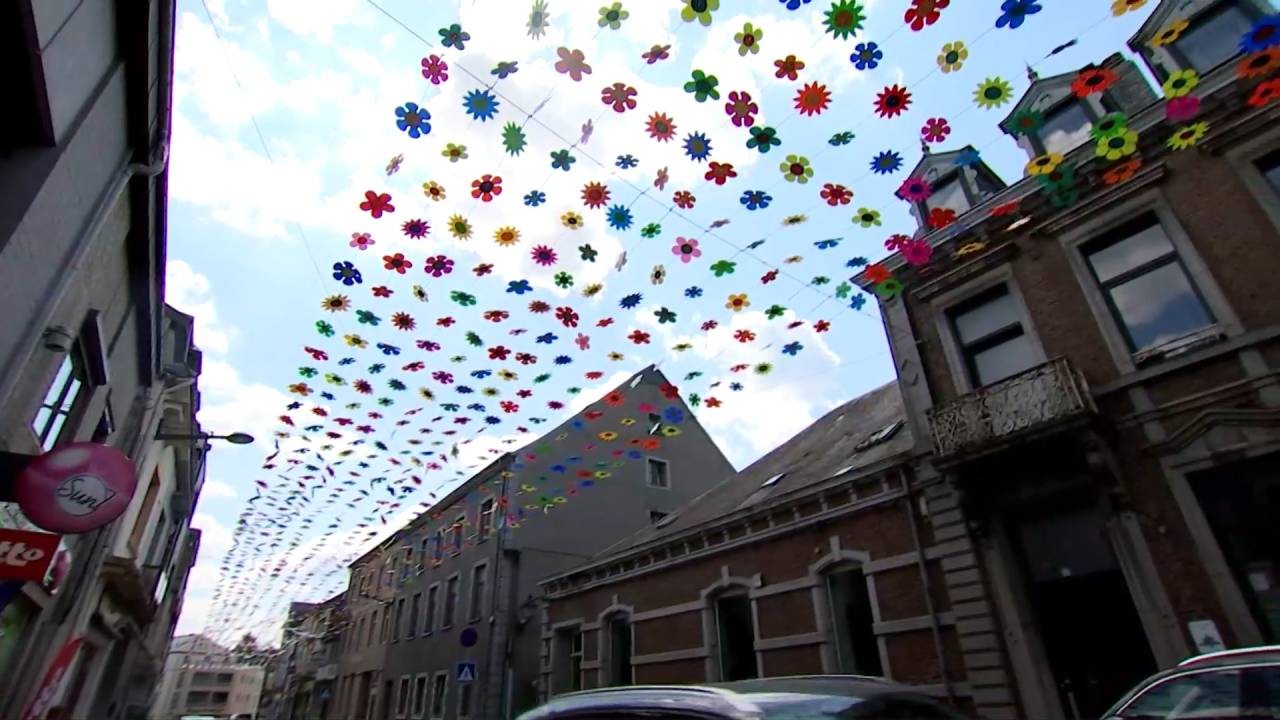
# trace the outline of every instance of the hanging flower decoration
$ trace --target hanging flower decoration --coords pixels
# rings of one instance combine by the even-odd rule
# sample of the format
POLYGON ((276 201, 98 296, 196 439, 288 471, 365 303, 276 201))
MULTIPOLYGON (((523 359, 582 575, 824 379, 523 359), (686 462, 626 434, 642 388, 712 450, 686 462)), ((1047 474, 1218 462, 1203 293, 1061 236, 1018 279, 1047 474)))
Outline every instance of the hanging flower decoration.
POLYGON ((861 6, 855 0, 835 0, 830 9, 824 12, 824 18, 825 32, 832 34, 835 39, 844 40, 854 37, 861 30, 866 19, 861 6))
POLYGON ((446 158, 452 163, 456 163, 469 157, 465 145, 451 143, 447 143, 445 147, 441 152, 441 155, 446 158))
POLYGON ((703 179, 714 182, 717 185, 723 185, 731 178, 737 177, 737 173, 734 169, 732 164, 712 161, 709 165, 703 179))
POLYGON ((616 30, 620 29, 622 22, 629 17, 629 12, 624 9, 621 2, 614 2, 612 5, 602 6, 599 10, 598 26, 602 28, 608 27, 610 29, 616 30))
POLYGON ((745 191, 739 200, 741 204, 751 211, 767 208, 772 200, 772 197, 763 191, 754 190, 745 191))
POLYGON ((464 31, 459 24, 455 23, 447 27, 438 30, 438 34, 441 38, 441 44, 447 47, 453 47, 460 51, 465 49, 465 42, 471 39, 470 34, 464 31))
POLYGON ((1040 131, 1044 124, 1043 114, 1039 110, 1027 109, 1016 113, 1009 119, 1009 130, 1012 135, 1019 137, 1031 135, 1040 131))
POLYGON ((806 184, 810 178, 814 176, 814 169, 810 166, 810 162, 807 157, 796 155, 787 155, 784 161, 779 166, 787 181, 802 184, 806 184))
POLYGON ((1256 86, 1246 102, 1252 107, 1263 107, 1280 98, 1280 78, 1265 81, 1256 86))
POLYGON ((876 112, 882 118, 890 118, 899 116, 909 107, 912 101, 910 93, 904 88, 895 84, 886 88, 877 95, 875 103, 876 112))
POLYGON ((1274 14, 1263 18, 1255 23, 1250 30, 1241 37, 1239 48, 1242 53, 1249 54, 1268 48, 1280 46, 1280 14, 1274 14))
POLYGON ((424 264, 424 269, 426 273, 434 277, 438 278, 444 275, 449 274, 453 271, 454 264, 453 260, 443 255, 439 255, 426 258, 424 264))
POLYGON ((545 245, 537 245, 530 251, 531 259, 537 264, 544 267, 548 267, 556 264, 558 257, 556 252, 551 248, 545 245))
POLYGON ((413 268, 413 263, 405 258, 402 253, 397 253, 393 255, 388 255, 383 257, 385 269, 394 271, 401 275, 405 274, 407 270, 413 268))
POLYGON ((1127 159, 1112 166, 1102 174, 1103 183, 1109 186, 1122 183, 1132 178, 1142 166, 1142 160, 1140 156, 1134 155, 1127 159))
POLYGON ((376 242, 369 233, 353 233, 349 245, 362 251, 367 250, 369 246, 376 244, 376 242))
POLYGON ((694 207, 696 202, 696 198, 692 193, 682 190, 676 192, 673 196, 673 201, 676 206, 682 209, 690 209, 694 207))
POLYGON ((750 94, 744 91, 733 91, 728 94, 728 101, 724 106, 726 114, 730 116, 732 124, 736 127, 750 127, 754 125, 756 115, 759 111, 759 107, 750 94))
POLYGON ((824 85, 814 82, 805 85, 798 91, 794 101, 795 107, 801 115, 810 116, 820 114, 829 107, 831 94, 824 85))
POLYGON ((676 125, 665 113, 655 113, 650 116, 646 122, 646 130, 651 138, 660 142, 667 142, 675 135, 676 125))
POLYGON ((853 221, 865 229, 882 225, 880 212, 863 207, 858 209, 858 214, 854 217, 853 221))
POLYGON ((613 229, 625 231, 630 228, 633 222, 632 213, 627 207, 620 205, 613 205, 608 212, 608 223, 613 229))
POLYGON ((941 230, 955 222, 957 216, 956 211, 950 208, 932 208, 927 218, 927 223, 930 228, 934 230, 941 230))
POLYGON ((1137 149, 1138 134, 1134 131, 1124 128, 1112 135, 1099 140, 1096 147, 1096 155, 1112 161, 1119 160, 1135 153, 1137 149))
POLYGON ((385 213, 394 212, 395 208, 391 203, 392 197, 386 193, 377 193, 373 191, 365 191, 365 200, 359 204, 359 208, 364 211, 369 212, 373 218, 380 218, 385 213))
POLYGON ((611 106, 615 112, 620 113, 635 108, 637 103, 635 99, 638 90, 623 83, 618 82, 604 88, 601 92, 602 103, 611 106))
POLYGON ((1163 89, 1167 98, 1175 98, 1185 96, 1192 92, 1199 85, 1199 77, 1197 72, 1193 69, 1174 71, 1163 84, 1163 89))
POLYGON ((430 133, 431 127, 429 121, 431 117, 429 112, 412 102, 408 102, 401 106, 396 108, 395 113, 397 117, 396 124, 398 128, 412 138, 420 138, 430 133))
POLYGON ((479 90, 473 89, 464 96, 463 106, 467 113, 475 120, 486 121, 495 117, 500 103, 490 90, 479 90))
POLYGON ((508 247, 517 244, 520 239, 520 233, 517 228, 510 226, 504 226, 497 229, 494 233, 494 239, 497 244, 504 247, 508 247))
POLYGON ((740 56, 745 56, 749 53, 754 55, 759 53, 760 47, 760 41, 764 36, 763 30, 759 28, 754 27, 752 23, 748 22, 743 25, 742 30, 734 35, 734 40, 738 46, 737 51, 740 56))
POLYGON ((801 60, 797 59, 795 55, 789 55, 782 59, 776 60, 773 63, 776 69, 775 77, 779 79, 786 79, 792 81, 797 80, 799 72, 804 69, 805 63, 801 60))
POLYGON ((879 174, 890 174, 897 171, 902 167, 903 161, 901 155, 895 151, 883 151, 875 156, 871 162, 871 168, 874 173, 879 174))
POLYGON ((687 264, 696 258, 701 257, 702 253, 698 246, 698 241, 694 239, 688 239, 681 237, 677 237, 672 249, 672 254, 678 256, 683 264, 687 264))
POLYGON ((350 286, 362 283, 362 276, 359 270, 349 261, 341 261, 333 264, 333 278, 341 282, 345 285, 350 286))
POLYGON ((430 226, 428 222, 420 219, 412 219, 402 223, 402 232, 408 237, 414 239, 420 239, 426 236, 430 230, 430 226))
POLYGON ((912 0, 912 4, 906 11, 904 15, 904 22, 908 24, 912 31, 918 32, 927 26, 933 25, 941 16, 941 10, 949 6, 950 0, 912 0))
POLYGON ((502 177, 486 174, 473 181, 471 194, 473 198, 477 198, 484 202, 489 202, 502 193, 502 177))
POLYGON ((580 50, 561 47, 556 50, 559 59, 554 65, 555 70, 562 74, 568 74, 573 81, 580 82, 584 76, 592 73, 591 66, 585 62, 585 54, 580 50))
POLYGON ((896 192, 898 197, 909 202, 922 202, 928 199, 932 193, 932 189, 929 183, 922 178, 912 177, 908 177, 900 186, 896 192))
POLYGON ((686 22, 696 21, 705 26, 709 26, 713 20, 712 14, 719 9, 720 0, 684 0, 684 6, 681 10, 681 18, 686 22))
POLYGON ((745 310, 750 304, 747 294, 743 293, 741 294, 730 294, 725 305, 726 308, 731 310, 736 313, 745 310))
POLYGON ((949 73, 957 71, 961 69, 965 60, 967 60, 969 53, 965 44, 961 41, 955 41, 955 42, 944 44, 937 58, 937 63, 940 70, 944 73, 949 73))
POLYGON ((568 172, 571 168, 576 159, 566 148, 549 153, 552 160, 551 165, 552 169, 559 169, 568 172))
POLYGON ((1004 0, 1001 6, 1001 14, 997 19, 995 25, 997 29, 1005 28, 1016 30, 1022 26, 1027 16, 1038 13, 1043 9, 1038 0, 1004 0))
POLYGON ((1209 122, 1201 121, 1180 127, 1170 137, 1167 144, 1172 150, 1179 151, 1194 147, 1207 133, 1209 129, 1209 122))
POLYGON ((933 143, 941 143, 951 134, 951 128, 948 122, 945 118, 930 118, 925 123, 921 130, 921 135, 926 142, 933 143))
POLYGON ((850 60, 854 65, 856 69, 862 71, 875 69, 883 58, 883 52, 875 42, 868 42, 866 43, 860 43, 855 46, 854 51, 850 56, 850 60))
POLYGON ((598 182, 591 182, 586 184, 581 192, 581 195, 584 203, 588 208, 597 209, 605 206, 610 199, 611 194, 607 187, 598 182))
POLYGON ((1011 101, 1012 97, 1012 88, 1008 82, 998 77, 988 78, 978 85, 974 92, 974 101, 980 107, 986 109, 993 109, 1001 106, 1011 101))
POLYGON ((780 145, 781 141, 776 134, 777 130, 772 127, 762 127, 759 126, 750 128, 750 136, 745 144, 748 149, 754 149, 761 153, 767 153, 772 147, 780 145))
POLYGON ((421 72, 424 78, 428 80, 434 85, 438 85, 448 80, 449 76, 448 71, 449 68, 447 62, 437 55, 432 54, 421 60, 421 72))
POLYGON ((1184 122, 1193 118, 1199 113, 1201 103, 1200 99, 1193 95, 1187 95, 1181 97, 1168 100, 1165 104, 1166 118, 1172 122, 1184 122))
POLYGON ((707 75, 704 71, 695 69, 691 75, 691 80, 682 85, 685 92, 693 95, 698 102, 704 102, 709 99, 720 100, 720 95, 717 89, 718 79, 713 75, 707 75))
POLYGON ((1147 0, 1113 0, 1111 7, 1111 11, 1114 16, 1118 17, 1130 12, 1138 10, 1146 4, 1147 0))
POLYGON ((456 214, 449 218, 449 227, 450 233, 455 239, 462 240, 469 240, 472 236, 472 228, 468 220, 463 216, 456 214))
POLYGON ((1155 33, 1149 42, 1149 46, 1153 48, 1159 48, 1168 46, 1177 41, 1189 26, 1189 22, 1185 19, 1176 19, 1165 26, 1155 33))
POLYGON ((831 207, 835 207, 843 205, 848 205, 851 201, 853 196, 853 192, 843 185, 832 183, 825 183, 820 193, 820 197, 831 207))
POLYGON ((1025 169, 1028 175, 1036 176, 1052 173, 1064 160, 1063 156, 1057 153, 1049 152, 1036 157, 1028 162, 1025 169))
POLYGON ((1099 94, 1104 92, 1114 85, 1119 79, 1119 75, 1111 68, 1089 66, 1080 71, 1071 86, 1073 92, 1077 97, 1084 98, 1094 94, 1099 94))
POLYGON ((1280 69, 1280 48, 1266 48, 1253 53, 1240 60, 1237 66, 1237 76, 1242 79, 1249 79, 1267 76, 1280 69))
POLYGON ((709 139, 702 133, 691 133, 686 136, 684 147, 687 156, 691 159, 697 161, 704 161, 710 156, 711 150, 711 145, 709 139))

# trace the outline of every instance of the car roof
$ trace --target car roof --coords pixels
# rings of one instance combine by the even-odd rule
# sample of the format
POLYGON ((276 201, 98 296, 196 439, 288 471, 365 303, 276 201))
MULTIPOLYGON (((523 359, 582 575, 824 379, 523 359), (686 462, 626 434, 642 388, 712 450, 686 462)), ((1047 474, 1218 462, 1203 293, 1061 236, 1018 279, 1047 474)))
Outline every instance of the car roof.
POLYGON ((806 675, 763 678, 721 683, 714 683, 709 685, 744 694, 773 693, 792 693, 819 694, 843 697, 859 697, 864 698, 892 692, 918 692, 909 687, 889 682, 882 677, 851 675, 806 675))
POLYGON ((1271 665, 1280 663, 1280 646, 1273 645, 1234 649, 1204 654, 1185 659, 1175 666, 1151 675, 1124 694, 1102 717, 1108 717, 1117 713, 1138 694, 1150 686, 1172 676, 1223 667, 1248 667, 1254 665, 1271 665))

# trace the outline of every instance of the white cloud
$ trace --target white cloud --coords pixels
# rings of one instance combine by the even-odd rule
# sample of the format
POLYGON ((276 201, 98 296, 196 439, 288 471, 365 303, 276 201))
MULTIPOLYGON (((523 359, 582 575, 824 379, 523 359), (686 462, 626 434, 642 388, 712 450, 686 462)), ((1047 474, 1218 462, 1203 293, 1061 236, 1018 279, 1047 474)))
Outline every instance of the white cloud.
POLYGON ((359 17, 359 11, 366 5, 358 0, 267 0, 267 10, 271 18, 299 36, 309 36, 327 44, 338 27, 356 21, 359 17))
POLYGON ((234 488, 229 484, 218 480, 206 480, 202 486, 201 497, 218 498, 235 498, 238 494, 234 488))
POLYGON ((218 316, 208 278, 192 269, 187 262, 170 258, 166 268, 166 302, 180 311, 195 317, 194 341, 196 345, 207 352, 218 355, 226 355, 235 329, 223 326, 218 316))

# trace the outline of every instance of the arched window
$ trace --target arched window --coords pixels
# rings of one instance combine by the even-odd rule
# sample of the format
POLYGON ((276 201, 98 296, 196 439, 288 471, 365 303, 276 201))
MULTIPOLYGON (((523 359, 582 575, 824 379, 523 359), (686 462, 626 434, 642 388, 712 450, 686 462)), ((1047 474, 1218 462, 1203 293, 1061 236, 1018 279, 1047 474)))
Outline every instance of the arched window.
POLYGON ((609 686, 623 686, 633 684, 632 651, 632 625, 630 615, 622 610, 607 616, 602 624, 602 628, 605 635, 606 665, 605 684, 609 686))
POLYGON ((713 596, 712 604, 716 634, 717 656, 719 667, 719 680, 726 681, 751 679, 759 677, 754 646, 755 636, 751 599, 747 587, 732 587, 713 596))
POLYGON ((843 673, 880 676, 884 674, 877 641, 874 631, 874 617, 866 579, 860 565, 852 563, 842 563, 827 570, 824 574, 828 603, 831 614, 831 624, 839 671, 843 673))

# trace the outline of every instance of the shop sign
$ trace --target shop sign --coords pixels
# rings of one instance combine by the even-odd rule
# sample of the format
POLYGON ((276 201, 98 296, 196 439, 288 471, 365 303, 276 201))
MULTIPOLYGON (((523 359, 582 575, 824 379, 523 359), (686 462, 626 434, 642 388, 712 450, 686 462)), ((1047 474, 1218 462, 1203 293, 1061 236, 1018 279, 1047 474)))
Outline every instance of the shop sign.
POLYGON ((73 443, 34 458, 17 474, 14 483, 14 496, 24 515, 40 528, 61 533, 83 533, 106 525, 121 515, 128 505, 136 488, 136 470, 129 458, 116 449, 96 443, 73 443))
POLYGON ((0 580, 43 581, 56 555, 60 539, 56 534, 34 532, 12 529, 0 529, 0 580))
POLYGON ((64 645, 45 674, 35 698, 23 716, 23 720, 43 720, 47 714, 64 695, 72 664, 83 642, 83 638, 74 638, 64 645))

